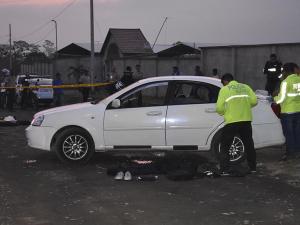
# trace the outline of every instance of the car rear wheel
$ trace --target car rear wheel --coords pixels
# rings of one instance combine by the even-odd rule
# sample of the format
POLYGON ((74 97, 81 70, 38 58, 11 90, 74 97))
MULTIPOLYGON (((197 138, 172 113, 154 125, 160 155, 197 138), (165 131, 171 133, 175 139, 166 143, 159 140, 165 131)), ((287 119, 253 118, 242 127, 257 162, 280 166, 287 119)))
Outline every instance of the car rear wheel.
MULTIPOLYGON (((230 164, 234 165, 239 164, 244 161, 246 157, 245 150, 245 146, 243 141, 241 137, 237 135, 235 135, 229 150, 230 160, 230 164)), ((213 153, 215 158, 218 160, 220 160, 221 150, 221 134, 220 132, 215 135, 215 136, 212 143, 212 149, 211 149, 213 153)))
POLYGON ((79 128, 69 128, 61 132, 57 137, 53 147, 59 159, 64 162, 75 164, 84 164, 88 162, 91 158, 93 155, 95 151, 94 147, 94 143, 90 135, 85 131, 79 128))

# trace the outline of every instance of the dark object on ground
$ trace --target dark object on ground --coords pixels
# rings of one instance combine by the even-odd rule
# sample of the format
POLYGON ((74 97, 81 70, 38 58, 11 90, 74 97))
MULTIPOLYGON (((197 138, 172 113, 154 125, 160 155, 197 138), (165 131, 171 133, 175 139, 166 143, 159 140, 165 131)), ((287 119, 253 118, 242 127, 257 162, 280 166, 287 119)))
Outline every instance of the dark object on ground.
MULTIPOLYGON (((221 177, 219 169, 216 163, 210 162, 207 158, 194 154, 188 155, 190 154, 179 155, 173 154, 175 155, 169 155, 163 158, 155 158, 149 159, 145 158, 141 159, 136 159, 125 157, 120 157, 115 160, 117 163, 108 168, 107 169, 107 175, 114 176, 121 171, 130 171, 133 176, 136 176, 136 180, 146 180, 153 181, 157 180, 156 175, 165 174, 168 179, 175 181, 184 181, 193 179, 198 178, 202 178, 206 177, 215 178, 221 177)), ((230 171, 228 176, 233 177, 245 177, 248 173, 248 169, 238 165, 231 167, 230 171)))
POLYGON ((137 179, 139 181, 154 181, 158 180, 158 176, 156 175, 140 175, 142 176, 138 176, 137 179))
POLYGON ((3 126, 5 127, 10 126, 25 126, 30 125, 31 122, 29 121, 20 121, 12 122, 4 121, 0 121, 0 127, 3 126))
POLYGON ((30 125, 31 122, 30 121, 22 120, 20 121, 16 120, 14 116, 9 116, 5 117, 0 117, 0 127, 3 126, 15 126, 30 125))

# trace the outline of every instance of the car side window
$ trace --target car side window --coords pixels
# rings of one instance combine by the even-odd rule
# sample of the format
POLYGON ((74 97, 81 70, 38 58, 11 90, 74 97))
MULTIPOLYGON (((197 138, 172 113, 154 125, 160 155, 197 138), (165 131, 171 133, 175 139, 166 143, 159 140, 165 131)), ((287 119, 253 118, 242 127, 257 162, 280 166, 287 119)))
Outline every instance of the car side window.
POLYGON ((120 108, 134 108, 145 107, 162 106, 165 104, 166 96, 168 88, 168 82, 155 82, 157 83, 152 83, 144 85, 126 93, 124 95, 119 98, 121 102, 121 104, 120 108))
POLYGON ((170 105, 176 105, 195 104, 201 104, 216 103, 218 95, 220 88, 211 84, 199 82, 177 82, 174 86, 173 91, 171 95, 170 105))

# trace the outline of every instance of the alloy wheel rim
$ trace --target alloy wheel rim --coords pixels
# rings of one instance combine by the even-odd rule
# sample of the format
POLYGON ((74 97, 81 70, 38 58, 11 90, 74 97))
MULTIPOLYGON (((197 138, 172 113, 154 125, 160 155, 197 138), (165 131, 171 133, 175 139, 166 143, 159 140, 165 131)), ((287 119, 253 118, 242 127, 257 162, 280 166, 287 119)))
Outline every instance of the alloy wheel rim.
MULTIPOLYGON (((230 161, 233 162, 240 160, 243 156, 245 151, 244 144, 243 142, 239 137, 235 136, 229 150, 230 161)), ((221 152, 221 144, 219 144, 219 152, 221 152)))
POLYGON ((236 161, 240 159, 244 154, 244 145, 242 141, 239 137, 234 137, 234 139, 229 150, 230 160, 231 161, 236 161))
POLYGON ((89 148, 88 142, 85 137, 82 136, 77 134, 78 135, 71 135, 67 137, 64 141, 62 145, 63 153, 68 159, 73 160, 79 160, 85 157, 88 152, 89 148))

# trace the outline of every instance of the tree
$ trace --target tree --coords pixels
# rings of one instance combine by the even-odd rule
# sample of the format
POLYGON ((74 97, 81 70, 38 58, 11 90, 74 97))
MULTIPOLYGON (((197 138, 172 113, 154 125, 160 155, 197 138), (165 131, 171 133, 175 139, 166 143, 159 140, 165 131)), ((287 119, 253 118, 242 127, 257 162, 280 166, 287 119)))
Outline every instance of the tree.
MULTIPOLYGON (((27 41, 20 40, 18 41, 14 41, 12 47, 12 53, 13 69, 12 73, 18 73, 20 68, 19 68, 21 64, 25 62, 28 63, 32 63, 38 61, 45 61, 49 59, 41 50, 40 46, 36 44, 32 44, 25 42, 27 41)), ((9 52, 10 50, 9 45, 0 45, 0 65, 2 69, 4 67, 9 68, 9 56, 10 56, 9 52)))
POLYGON ((45 40, 43 43, 42 47, 43 47, 45 54, 47 57, 52 58, 54 55, 55 51, 55 47, 54 43, 48 40, 45 40))
POLYGON ((40 51, 40 45, 30 44, 25 41, 19 40, 21 41, 14 41, 13 46, 13 55, 15 60, 20 61, 24 61, 29 54, 34 53, 39 53, 40 51))

